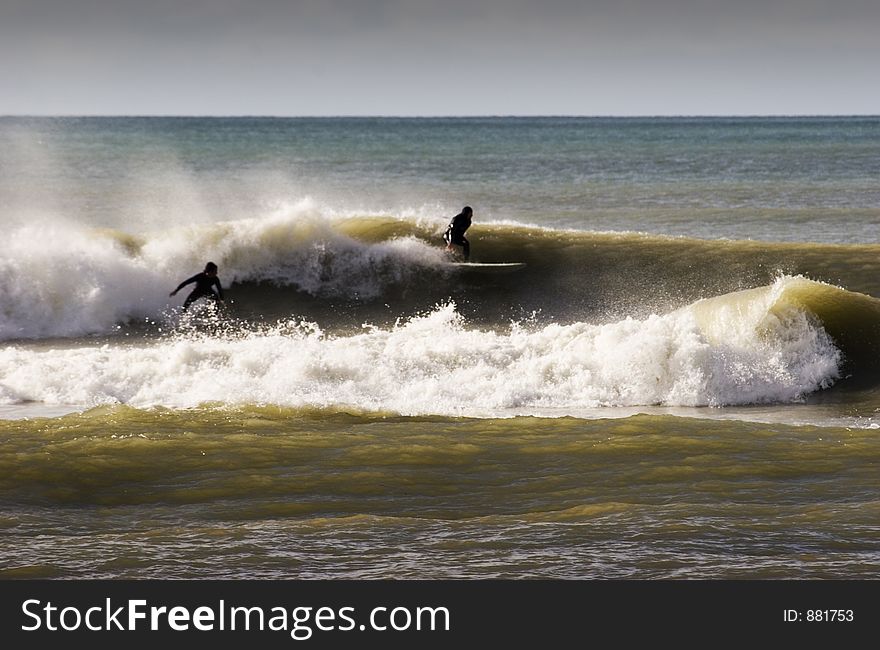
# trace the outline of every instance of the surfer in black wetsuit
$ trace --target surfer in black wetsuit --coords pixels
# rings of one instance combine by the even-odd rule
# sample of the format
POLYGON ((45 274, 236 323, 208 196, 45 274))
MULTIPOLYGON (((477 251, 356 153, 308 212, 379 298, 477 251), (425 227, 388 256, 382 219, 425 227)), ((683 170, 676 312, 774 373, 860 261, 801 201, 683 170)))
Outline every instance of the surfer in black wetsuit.
POLYGON ((184 301, 183 310, 187 309, 191 303, 200 298, 206 297, 212 300, 223 300, 223 294, 221 285, 217 275, 218 269, 217 265, 212 262, 208 262, 203 272, 199 273, 184 281, 173 291, 168 295, 172 296, 176 295, 179 290, 190 283, 196 283, 195 288, 184 301), (215 285, 217 291, 212 290, 215 285))
POLYGON ((464 234, 471 225, 473 212, 471 207, 465 206, 459 214, 454 217, 447 228, 443 238, 447 245, 447 251, 453 251, 453 245, 461 246, 463 257, 465 262, 469 261, 469 241, 465 238, 464 234))

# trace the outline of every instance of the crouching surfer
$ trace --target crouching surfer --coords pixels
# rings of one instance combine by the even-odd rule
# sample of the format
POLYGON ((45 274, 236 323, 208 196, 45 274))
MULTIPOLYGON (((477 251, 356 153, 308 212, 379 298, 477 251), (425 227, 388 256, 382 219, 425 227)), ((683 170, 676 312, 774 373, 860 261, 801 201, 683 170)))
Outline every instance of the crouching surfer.
POLYGON ((447 245, 446 250, 450 252, 454 250, 452 246, 460 246, 462 249, 462 255, 465 262, 469 262, 470 252, 469 242, 464 235, 471 225, 473 212, 471 207, 465 206, 459 214, 454 217, 448 226, 443 238, 447 245))
POLYGON ((172 297, 184 287, 192 283, 196 285, 192 292, 186 298, 183 305, 183 310, 185 310, 195 301, 203 297, 207 298, 216 302, 223 301, 223 290, 218 276, 218 268, 216 264, 212 262, 208 262, 205 267, 204 271, 197 274, 184 281, 174 290, 168 295, 172 297), (216 292, 213 290, 216 286, 216 292))

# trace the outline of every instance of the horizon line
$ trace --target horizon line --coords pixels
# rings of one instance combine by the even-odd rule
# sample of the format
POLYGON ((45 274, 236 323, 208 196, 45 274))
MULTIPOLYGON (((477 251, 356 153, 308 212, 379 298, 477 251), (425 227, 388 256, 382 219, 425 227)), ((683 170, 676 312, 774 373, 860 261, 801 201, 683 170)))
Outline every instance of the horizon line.
POLYGON ((202 113, 0 113, 0 118, 202 118, 230 119, 235 118, 268 119, 470 119, 515 118, 523 119, 534 118, 611 119, 665 119, 722 118, 875 118, 880 117, 880 113, 706 113, 608 114, 540 113, 514 114, 491 113, 479 114, 426 114, 422 115, 394 114, 298 114, 218 113, 214 114, 202 113))

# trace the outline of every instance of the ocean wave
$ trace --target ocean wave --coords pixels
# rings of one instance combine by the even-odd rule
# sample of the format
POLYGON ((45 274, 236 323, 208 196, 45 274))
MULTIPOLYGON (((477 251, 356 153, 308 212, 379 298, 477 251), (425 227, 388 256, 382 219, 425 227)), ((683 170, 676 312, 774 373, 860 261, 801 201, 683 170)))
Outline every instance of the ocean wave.
POLYGON ((75 345, 65 349, 10 346, 0 352, 0 397, 8 403, 23 401, 87 405, 110 404, 188 408, 207 403, 277 405, 287 407, 340 407, 414 415, 498 417, 552 409, 561 414, 581 409, 645 405, 708 406, 793 402, 838 382, 846 354, 821 324, 821 317, 855 302, 878 314, 877 301, 800 278, 784 277, 765 287, 703 300, 667 313, 603 323, 516 323, 488 329, 472 326, 451 301, 388 327, 365 325, 358 334, 332 335, 313 322, 292 320, 254 329, 210 334, 188 332, 127 345, 75 345), (830 312, 821 305, 837 304, 830 312))
POLYGON ((443 253, 438 248, 409 236, 397 236, 367 243, 348 234, 346 220, 327 218, 307 201, 258 219, 187 226, 139 236, 116 230, 87 228, 59 220, 15 227, 0 245, 0 272, 5 277, 0 289, 0 340, 35 339, 111 333, 131 321, 159 318, 179 301, 168 300, 168 292, 185 278, 200 270, 209 259, 220 264, 223 283, 269 282, 277 286, 289 286, 311 295, 332 296, 345 295, 371 299, 381 295, 384 287, 404 282, 428 265, 440 265, 443 253))
POLYGON ((0 270, 5 278, 0 288, 0 340, 37 339, 119 333, 148 322, 167 322, 184 298, 169 299, 168 292, 211 260, 217 263, 235 317, 262 322, 296 318, 321 319, 325 329, 358 327, 362 322, 406 318, 445 300, 454 300, 463 314, 483 324, 497 324, 539 313, 546 322, 603 322, 667 312, 697 300, 770 284, 780 275, 800 275, 866 293, 880 293, 880 272, 873 274, 878 247, 698 240, 629 233, 601 233, 550 229, 505 222, 475 223, 469 233, 475 262, 524 262, 521 271, 503 276, 450 267, 441 240, 446 217, 342 214, 305 200, 259 217, 211 224, 196 224, 143 234, 50 222, 14 227, 0 246, 0 270))

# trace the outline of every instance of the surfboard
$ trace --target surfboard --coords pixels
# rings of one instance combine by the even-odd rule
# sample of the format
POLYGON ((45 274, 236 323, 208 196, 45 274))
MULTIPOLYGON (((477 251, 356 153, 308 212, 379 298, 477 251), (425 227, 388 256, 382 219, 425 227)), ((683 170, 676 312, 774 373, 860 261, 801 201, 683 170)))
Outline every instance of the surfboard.
POLYGON ((521 269, 527 265, 523 262, 490 263, 468 262, 449 262, 448 265, 457 269, 477 272, 492 273, 502 273, 513 272, 521 269))

